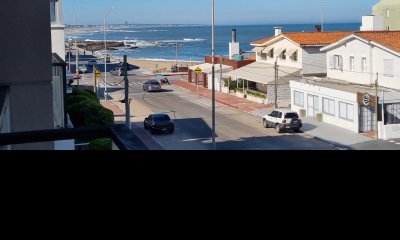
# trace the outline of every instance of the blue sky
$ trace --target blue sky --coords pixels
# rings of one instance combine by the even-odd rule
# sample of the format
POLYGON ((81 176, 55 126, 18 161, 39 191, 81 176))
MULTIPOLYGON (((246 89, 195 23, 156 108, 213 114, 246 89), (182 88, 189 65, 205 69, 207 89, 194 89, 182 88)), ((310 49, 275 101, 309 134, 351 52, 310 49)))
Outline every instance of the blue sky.
MULTIPOLYGON (((118 24, 127 22, 133 24, 210 24, 211 20, 211 0, 63 0, 64 4, 64 20, 66 24, 73 24, 74 10, 74 6, 77 6, 77 24, 102 24, 105 14, 112 6, 115 1, 116 9, 111 13, 107 19, 107 23, 114 23, 118 24)), ((243 24, 279 24, 302 23, 315 23, 320 21, 320 0, 215 0, 216 25, 234 24, 238 25, 243 24)), ((361 22, 361 16, 371 14, 372 8, 379 0, 324 0, 324 8, 325 22, 329 23, 346 22, 361 22)))

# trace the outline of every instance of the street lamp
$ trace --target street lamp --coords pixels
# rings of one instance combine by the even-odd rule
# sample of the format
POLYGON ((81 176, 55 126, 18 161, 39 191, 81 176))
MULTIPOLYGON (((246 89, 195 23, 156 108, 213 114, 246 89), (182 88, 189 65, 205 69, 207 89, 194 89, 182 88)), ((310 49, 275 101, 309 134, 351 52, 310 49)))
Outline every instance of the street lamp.
POLYGON ((216 138, 216 132, 215 113, 215 67, 215 50, 214 27, 215 18, 214 15, 214 0, 212 0, 212 142, 213 150, 216 150, 216 141, 215 136, 216 138))
POLYGON ((105 90, 104 95, 106 102, 108 98, 107 85, 107 51, 106 34, 106 19, 111 12, 115 7, 115 5, 113 5, 111 9, 105 14, 104 19, 104 44, 105 48, 104 59, 104 64, 105 70, 104 68, 105 82, 105 90))
POLYGON ((68 40, 69 54, 69 70, 71 73, 71 45, 72 39, 70 39, 68 40))

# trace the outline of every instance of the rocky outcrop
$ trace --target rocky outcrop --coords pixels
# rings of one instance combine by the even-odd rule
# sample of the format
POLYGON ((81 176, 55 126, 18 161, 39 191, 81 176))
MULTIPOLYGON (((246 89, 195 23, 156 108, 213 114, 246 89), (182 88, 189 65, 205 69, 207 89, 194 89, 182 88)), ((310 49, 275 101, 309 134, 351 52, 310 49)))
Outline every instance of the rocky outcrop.
MULTIPOLYGON (((78 47, 87 51, 99 51, 104 50, 104 42, 78 42, 78 47)), ((120 42, 107 42, 107 50, 111 50, 109 51, 115 50, 119 47, 124 47, 124 43, 120 42)))

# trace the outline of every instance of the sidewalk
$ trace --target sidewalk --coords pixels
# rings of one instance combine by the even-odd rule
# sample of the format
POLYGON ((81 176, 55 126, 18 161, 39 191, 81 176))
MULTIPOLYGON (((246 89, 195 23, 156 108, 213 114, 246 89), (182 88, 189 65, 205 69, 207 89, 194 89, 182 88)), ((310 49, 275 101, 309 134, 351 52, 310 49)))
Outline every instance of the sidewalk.
MULTIPOLYGON (((308 117, 302 118, 303 122, 303 126, 302 130, 303 132, 316 138, 330 143, 341 148, 352 148, 349 146, 373 141, 374 139, 330 124, 319 122, 313 118, 308 117)), ((262 118, 264 116, 272 112, 273 108, 273 105, 266 105, 260 104, 225 93, 216 92, 216 101, 229 106, 262 118)), ((189 90, 195 93, 197 92, 197 87, 193 84, 179 80, 176 80, 174 84, 178 86, 189 90)), ((212 91, 201 87, 200 86, 198 94, 207 98, 211 99, 212 91)))

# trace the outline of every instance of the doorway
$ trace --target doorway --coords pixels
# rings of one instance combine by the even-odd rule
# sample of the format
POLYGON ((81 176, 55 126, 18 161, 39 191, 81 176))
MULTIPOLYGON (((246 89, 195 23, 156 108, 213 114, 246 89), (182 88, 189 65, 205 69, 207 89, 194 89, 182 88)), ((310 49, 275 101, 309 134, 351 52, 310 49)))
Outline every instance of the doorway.
POLYGON ((319 97, 314 95, 308 95, 308 106, 307 113, 308 117, 313 117, 314 119, 319 112, 319 97))

